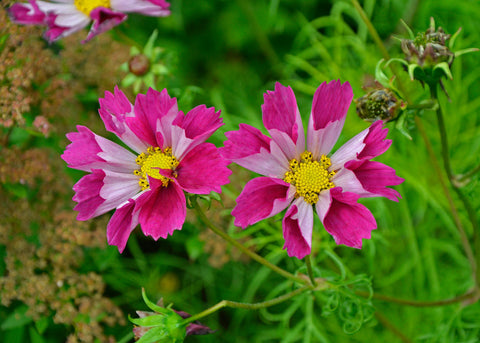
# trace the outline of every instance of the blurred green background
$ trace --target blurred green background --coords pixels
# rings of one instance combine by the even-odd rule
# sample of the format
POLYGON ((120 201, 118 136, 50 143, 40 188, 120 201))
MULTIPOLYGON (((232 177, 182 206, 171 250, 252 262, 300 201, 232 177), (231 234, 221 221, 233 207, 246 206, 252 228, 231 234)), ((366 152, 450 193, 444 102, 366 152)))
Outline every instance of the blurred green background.
MULTIPOLYGON (((245 302, 262 301, 290 291, 292 285, 244 256, 203 227, 191 211, 183 228, 167 239, 155 242, 136 229, 123 254, 106 244, 105 229, 109 214, 82 224, 75 220, 72 186, 84 173, 68 169, 59 157, 67 143, 65 134, 84 124, 98 134, 109 137, 97 113, 98 98, 118 84, 134 102, 133 88, 120 86, 127 73, 121 66, 129 60, 131 45, 141 50, 154 30, 159 30, 155 45, 163 49, 157 62, 164 72, 156 80, 157 89, 167 88, 184 112, 202 103, 221 110, 225 124, 210 140, 221 147, 225 133, 244 122, 262 129, 261 110, 264 91, 273 89, 275 81, 293 87, 303 119, 308 121, 313 93, 321 82, 337 79, 351 83, 356 99, 366 93, 361 87, 373 79, 376 65, 382 56, 351 1, 276 0, 266 1, 174 1, 170 18, 152 18, 134 15, 117 28, 81 46, 85 31, 48 46, 41 37, 42 28, 20 27, 9 22, 4 9, 13 2, 3 0, 0 15, 0 182, 0 342, 133 342, 128 315, 135 317, 135 311, 148 309, 141 299, 141 286, 152 301, 163 297, 165 303, 193 315, 224 299, 245 302)), ((264 311, 223 309, 201 321, 217 332, 207 336, 188 336, 186 342, 480 342, 480 305, 473 300, 445 306, 415 307, 355 296, 351 289, 372 290, 376 293, 410 300, 441 300, 461 295, 473 287, 472 273, 440 183, 412 117, 419 115, 438 159, 442 158, 434 111, 409 112, 406 125, 412 141, 388 124, 392 147, 377 160, 392 166, 406 181, 396 188, 404 197, 398 204, 384 199, 362 199, 377 219, 378 228, 360 251, 336 244, 315 218, 313 253, 316 274, 339 284, 338 290, 314 295, 308 293, 264 311)), ((480 46, 480 3, 476 0, 448 1, 365 0, 362 5, 392 57, 402 57, 399 38, 408 36, 399 19, 403 19, 415 32, 427 30, 431 18, 449 34, 463 28, 453 50, 480 46)), ((466 173, 480 162, 480 67, 477 52, 459 57, 452 66, 453 80, 443 81, 451 101, 443 94, 439 95, 447 124, 451 161, 456 174, 466 173)), ((304 261, 288 257, 282 246, 281 215, 263 221, 243 231, 235 227, 230 213, 236 197, 253 174, 234 166, 230 184, 224 187, 221 204, 214 202, 208 214, 213 221, 249 247, 289 271, 305 273, 304 261)), ((357 117, 352 103, 338 146, 369 125, 357 117)), ((428 90, 409 80, 398 64, 397 75, 416 105, 429 97, 428 90)), ((478 175, 462 188, 478 213, 478 175)), ((461 202, 453 196, 469 238, 473 234, 461 202)))

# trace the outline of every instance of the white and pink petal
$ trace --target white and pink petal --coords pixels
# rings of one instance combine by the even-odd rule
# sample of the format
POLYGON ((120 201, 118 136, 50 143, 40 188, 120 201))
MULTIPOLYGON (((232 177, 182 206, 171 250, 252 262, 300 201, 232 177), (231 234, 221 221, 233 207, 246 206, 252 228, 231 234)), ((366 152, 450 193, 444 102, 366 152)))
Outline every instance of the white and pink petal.
POLYGON ((124 251, 129 237, 131 233, 135 228, 138 224, 138 218, 139 212, 135 210, 135 200, 129 199, 126 203, 119 207, 112 216, 107 226, 107 241, 109 245, 116 245, 120 253, 124 251))
POLYGON ((282 178, 288 169, 288 162, 278 146, 273 142, 271 138, 261 133, 261 131, 247 124, 240 124, 238 131, 230 131, 224 134, 229 138, 224 143, 224 147, 220 149, 220 153, 227 159, 238 164, 247 169, 266 176, 282 178), (275 151, 275 155, 271 153, 271 145, 275 151), (278 159, 283 159, 285 163, 280 163, 278 159), (279 158, 277 155, 281 155, 279 158))
POLYGON ((311 253, 312 236, 313 226, 313 211, 312 207, 309 203, 305 202, 303 198, 297 198, 292 204, 286 213, 282 223, 285 243, 284 247, 290 257, 294 256, 300 259, 311 253))
POLYGON ((285 154, 288 160, 299 157, 301 153, 305 150, 305 135, 302 120, 298 108, 295 96, 291 87, 284 86, 277 82, 274 91, 268 91, 264 95, 264 103, 262 106, 263 122, 270 134, 285 154))
POLYGON ((166 16, 170 14, 169 8, 170 4, 163 0, 110 0, 111 6, 114 10, 127 13, 132 12, 138 13, 149 16, 166 16))
POLYGON ((338 139, 344 124, 348 109, 353 98, 353 92, 349 83, 347 82, 343 84, 339 81, 324 82, 316 90, 313 100, 311 113, 308 126, 307 139, 307 150, 311 151, 314 159, 319 159, 322 154, 328 155, 338 139))
MULTIPOLYGON (((379 162, 366 160, 362 160, 360 161, 351 161, 346 163, 344 170, 350 171, 362 186, 365 192, 361 193, 354 192, 363 197, 370 197, 383 196, 389 199, 389 200, 398 201, 401 197, 399 192, 393 189, 387 187, 398 185, 404 182, 403 178, 397 176, 394 169, 386 165, 379 162)), ((348 191, 345 187, 344 191, 348 191)))
POLYGON ((235 225, 243 228, 256 223, 264 219, 271 217, 284 210, 292 202, 294 195, 294 188, 282 180, 268 177, 259 177, 251 180, 247 183, 239 196, 236 200, 237 204, 231 213, 235 218, 235 225))

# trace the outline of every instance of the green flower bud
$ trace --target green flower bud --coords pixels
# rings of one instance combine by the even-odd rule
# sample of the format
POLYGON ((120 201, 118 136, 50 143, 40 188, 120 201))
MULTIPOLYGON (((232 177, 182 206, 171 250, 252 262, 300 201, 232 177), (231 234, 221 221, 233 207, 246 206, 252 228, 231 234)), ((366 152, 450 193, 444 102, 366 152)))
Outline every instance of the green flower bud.
POLYGON ((389 121, 395 119, 401 111, 403 111, 406 107, 406 103, 400 99, 389 89, 381 88, 383 89, 375 89, 369 92, 365 95, 359 98, 354 100, 356 107, 356 112, 360 118, 366 121, 372 122, 379 120, 389 121))

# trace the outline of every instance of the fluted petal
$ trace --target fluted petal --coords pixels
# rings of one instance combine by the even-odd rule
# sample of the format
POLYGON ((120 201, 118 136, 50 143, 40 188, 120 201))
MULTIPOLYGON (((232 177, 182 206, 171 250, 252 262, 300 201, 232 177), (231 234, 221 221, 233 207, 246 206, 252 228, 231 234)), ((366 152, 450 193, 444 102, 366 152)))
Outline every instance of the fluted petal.
POLYGON ((298 108, 295 96, 291 87, 284 86, 277 82, 274 91, 268 91, 264 95, 264 104, 262 105, 263 121, 265 126, 270 134, 285 154, 288 160, 298 157, 305 149, 305 135, 301 117, 298 108))
POLYGON ((131 233, 135 228, 138 224, 138 211, 135 212, 135 202, 131 199, 122 206, 117 209, 111 218, 107 226, 107 240, 109 245, 116 245, 120 253, 124 251, 129 237, 131 233))
POLYGON ((236 200, 237 204, 231 213, 235 218, 235 225, 244 228, 261 220, 271 217, 284 210, 290 204, 293 199, 294 193, 289 185, 283 181, 278 179, 266 177, 259 177, 253 179, 248 182, 236 200))
POLYGON ((186 217, 186 200, 183 190, 178 186, 172 182, 166 187, 161 186, 161 182, 157 179, 149 178, 149 183, 152 190, 146 192, 136 199, 136 208, 139 212, 139 220, 143 233, 152 237, 156 240, 161 237, 166 239, 168 235, 173 234, 173 231, 181 229, 186 217))
POLYGON ((282 223, 283 225, 283 233, 285 241, 284 249, 286 249, 289 256, 293 256, 301 259, 311 253, 311 249, 313 225, 313 210, 311 205, 303 200, 303 198, 297 198, 287 211, 282 223))
POLYGON ((339 81, 332 81, 329 83, 323 82, 317 89, 314 96, 311 113, 308 126, 307 141, 307 149, 312 152, 313 158, 318 160, 322 154, 328 155, 338 139, 344 124, 348 109, 353 98, 353 93, 350 84, 347 82, 343 84, 339 81))
POLYGON ((219 193, 221 192, 221 186, 227 184, 229 181, 228 177, 231 175, 231 170, 226 167, 230 162, 222 158, 217 149, 212 143, 202 143, 190 151, 181 161, 176 170, 178 174, 177 181, 180 187, 187 192, 197 194, 208 194, 212 191, 219 193))

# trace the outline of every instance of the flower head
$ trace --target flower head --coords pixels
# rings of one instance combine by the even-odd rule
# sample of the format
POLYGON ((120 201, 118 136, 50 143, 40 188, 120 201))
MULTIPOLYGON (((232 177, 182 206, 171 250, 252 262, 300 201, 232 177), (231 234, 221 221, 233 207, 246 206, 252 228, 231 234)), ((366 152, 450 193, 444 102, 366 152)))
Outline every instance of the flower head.
POLYGON ((354 100, 358 116, 365 121, 373 122, 379 120, 389 121, 395 119, 399 114, 402 111, 406 108, 406 103, 401 99, 390 89, 381 86, 371 89, 366 95, 354 100))
POLYGON ((238 198, 232 214, 235 218, 235 225, 244 228, 287 209, 282 223, 286 249, 289 255, 302 258, 311 252, 314 208, 328 232, 334 237, 337 244, 344 244, 351 247, 361 248, 363 238, 369 238, 376 225, 374 218, 367 208, 356 202, 361 197, 383 196, 396 201, 400 194, 387 186, 400 184, 404 180, 397 176, 391 167, 370 160, 389 149, 391 141, 385 139, 388 130, 383 127, 383 121, 377 121, 346 143, 332 155, 329 155, 340 134, 353 96, 350 84, 335 81, 321 84, 315 93, 306 137, 294 94, 291 88, 277 83, 274 91, 269 91, 264 95, 263 122, 271 137, 266 136, 252 126, 241 124, 239 130, 225 133, 228 139, 221 151, 222 155, 241 166, 263 175, 248 182, 238 198))
POLYGON ((51 42, 80 30, 92 23, 93 23, 87 36, 86 41, 101 33, 110 29, 127 19, 126 13, 134 12, 150 16, 166 16, 170 14, 169 8, 170 4, 164 0, 61 0, 45 1, 29 0, 29 3, 16 3, 9 8, 9 12, 13 21, 20 24, 46 25, 48 28, 45 34, 46 39, 51 42))
POLYGON ((178 343, 183 342, 185 337, 189 335, 206 335, 214 332, 213 330, 197 321, 191 323, 183 320, 192 316, 186 312, 173 310, 170 305, 165 307, 162 299, 156 304, 152 303, 147 297, 144 290, 142 288, 142 297, 149 308, 155 312, 135 311, 140 318, 129 318, 136 325, 133 330, 136 340, 143 343, 153 342, 178 343))
POLYGON ((227 167, 228 162, 223 159, 214 145, 204 141, 223 124, 218 112, 203 105, 195 107, 185 115, 178 108, 176 99, 169 96, 166 89, 161 92, 149 89, 145 95, 139 93, 133 106, 122 92, 116 88, 114 93, 106 92, 104 98, 99 100, 100 104, 99 113, 108 131, 112 132, 131 149, 129 150, 109 140, 97 135, 85 126, 77 126, 78 131, 67 134, 67 138, 72 142, 66 149, 62 157, 71 168, 82 170, 90 173, 78 181, 73 188, 76 193, 72 199, 78 203, 75 209, 79 212, 77 220, 86 220, 116 209, 107 227, 107 237, 109 245, 116 245, 121 253, 124 249, 128 238, 133 229, 140 223, 143 233, 151 236, 156 240, 160 237, 165 238, 174 231, 182 228, 186 214, 186 201, 184 192, 199 194, 208 194, 213 191, 221 193, 221 185, 228 183, 228 176, 232 173, 227 167))

